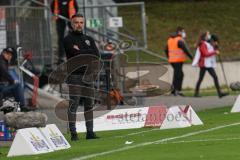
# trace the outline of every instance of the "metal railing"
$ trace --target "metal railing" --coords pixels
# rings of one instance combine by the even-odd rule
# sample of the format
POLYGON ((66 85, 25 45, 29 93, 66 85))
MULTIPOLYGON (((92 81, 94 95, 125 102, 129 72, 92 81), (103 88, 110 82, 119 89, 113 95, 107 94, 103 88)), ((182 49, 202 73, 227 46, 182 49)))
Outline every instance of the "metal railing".
POLYGON ((139 46, 135 46, 134 48, 147 48, 147 38, 145 12, 145 6, 144 2, 136 2, 132 3, 119 3, 115 4, 115 3, 110 4, 86 5, 85 6, 79 5, 80 10, 80 14, 81 13, 85 14, 86 20, 95 19, 101 21, 102 26, 97 26, 90 29, 108 36, 103 37, 92 33, 92 31, 88 32, 87 33, 91 34, 97 39, 105 42, 112 39, 120 39, 136 41, 139 46), (122 17, 123 19, 124 26, 120 28, 111 28, 109 25, 109 19, 112 17, 122 17), (128 22, 132 17, 132 13, 128 14, 125 9, 125 7, 134 7, 134 14, 137 15, 135 18, 136 23, 130 24, 132 23, 125 23, 128 22), (134 30, 134 27, 139 29, 138 31, 134 30))
POLYGON ((113 64, 113 74, 114 79, 113 80, 115 85, 121 89, 122 93, 126 93, 129 92, 129 86, 125 83, 134 83, 139 84, 142 79, 139 74, 141 69, 140 54, 143 53, 160 59, 167 62, 167 59, 159 54, 148 50, 147 47, 147 42, 146 21, 145 16, 146 18, 145 7, 144 2, 138 2, 136 3, 121 3, 115 4, 97 5, 93 5, 79 6, 81 11, 85 11, 84 16, 85 14, 86 20, 87 20, 92 18, 102 20, 102 26, 98 26, 93 28, 86 27, 86 33, 92 35, 97 42, 101 45, 101 42, 105 42, 105 44, 110 41, 118 45, 120 43, 124 41, 132 42, 131 47, 130 47, 121 52, 121 49, 116 50, 115 54, 117 54, 114 59, 112 64, 113 64), (134 64, 132 63, 131 65, 136 67, 137 76, 134 80, 130 80, 130 79, 126 77, 127 61, 122 61, 126 55, 122 54, 125 51, 134 51, 130 54, 134 53, 136 54, 134 64), (109 27, 108 20, 112 17, 123 17, 123 26, 119 28, 113 28, 109 27))
MULTIPOLYGON (((92 36, 99 45, 100 49, 104 50, 101 44, 106 44, 109 40, 118 44, 123 41, 132 41, 132 46, 126 50, 134 51, 136 54, 136 64, 137 77, 134 81, 134 83, 139 84, 140 80, 139 70, 141 69, 139 64, 140 60, 139 56, 141 52, 163 59, 165 59, 158 54, 147 50, 147 34, 146 30, 145 7, 143 1, 138 3, 122 3, 118 4, 96 5, 92 5, 80 6, 80 12, 85 11, 86 20, 97 19, 101 21, 102 25, 91 28, 92 27, 86 27, 86 32, 92 36), (109 17, 123 17, 124 26, 120 28, 113 28, 109 27, 109 17), (129 7, 134 9, 125 9, 129 7), (134 21, 130 21, 133 19, 134 17, 134 21)), ((6 23, 5 27, 6 35, 6 45, 17 46, 21 45, 24 49, 33 53, 33 63, 41 65, 52 64, 53 60, 51 29, 51 14, 49 6, 43 4, 42 7, 37 7, 5 6, 4 9, 6 12, 6 23)), ((125 76, 125 69, 127 62, 120 61, 126 55, 120 54, 121 50, 117 48, 116 53, 120 56, 115 58, 114 63, 115 82, 118 87, 124 92, 130 89, 124 83, 128 81, 125 76)))

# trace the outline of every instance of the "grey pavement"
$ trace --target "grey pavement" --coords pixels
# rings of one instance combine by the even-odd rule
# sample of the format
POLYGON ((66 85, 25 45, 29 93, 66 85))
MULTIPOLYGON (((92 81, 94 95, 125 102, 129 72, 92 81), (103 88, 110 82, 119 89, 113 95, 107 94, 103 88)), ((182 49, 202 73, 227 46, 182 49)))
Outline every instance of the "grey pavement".
POLYGON ((234 103, 237 97, 237 95, 231 95, 221 98, 221 99, 216 96, 209 96, 197 98, 193 97, 189 97, 171 96, 162 96, 147 98, 145 100, 145 105, 149 106, 154 105, 160 104, 164 104, 169 107, 175 105, 190 105, 197 111, 207 109, 223 107, 229 106, 233 106, 234 103))

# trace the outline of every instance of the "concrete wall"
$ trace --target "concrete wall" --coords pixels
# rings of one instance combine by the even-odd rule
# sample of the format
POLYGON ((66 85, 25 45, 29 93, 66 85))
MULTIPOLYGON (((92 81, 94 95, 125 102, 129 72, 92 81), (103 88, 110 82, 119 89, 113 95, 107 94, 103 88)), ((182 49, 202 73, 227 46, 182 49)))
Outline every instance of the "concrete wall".
MULTIPOLYGON (((199 76, 199 68, 197 67, 193 67, 189 64, 185 64, 183 68, 184 72, 184 75, 183 88, 189 87, 194 89, 199 76)), ((238 62, 224 62, 223 64, 228 83, 234 82, 236 81, 240 81, 240 61, 236 61, 238 62)), ((209 74, 207 72, 206 74, 203 81, 201 85, 201 88, 205 88, 209 87, 214 86, 214 84, 213 80, 209 74)), ((216 72, 218 76, 220 84, 223 85, 225 84, 223 73, 221 67, 222 66, 218 63, 217 65, 216 72)), ((167 65, 168 71, 161 79, 171 83, 173 71, 171 66, 167 65)))
MULTIPOLYGON (((173 70, 171 66, 169 65, 163 65, 165 66, 150 64, 143 64, 145 65, 140 64, 139 66, 139 70, 142 71, 148 71, 150 72, 140 78, 140 80, 146 79, 150 81, 153 84, 159 84, 159 79, 167 82, 171 84, 172 82, 173 70), (165 73, 164 75, 162 74, 165 73)), ((197 67, 193 67, 189 64, 185 64, 183 68, 184 74, 183 88, 195 88, 199 75, 199 68, 197 67)), ((227 62, 223 63, 224 68, 228 83, 230 84, 232 82, 240 81, 240 61, 235 61, 237 62, 227 62)), ((207 71, 201 85, 201 88, 205 88, 214 86, 214 83, 212 78, 207 71)), ((221 67, 222 66, 218 63, 217 65, 216 72, 219 79, 220 85, 224 85, 225 83, 223 73, 221 67)), ((125 74, 126 76, 128 72, 134 72, 138 71, 136 66, 131 66, 133 67, 129 67, 125 70, 125 74)))

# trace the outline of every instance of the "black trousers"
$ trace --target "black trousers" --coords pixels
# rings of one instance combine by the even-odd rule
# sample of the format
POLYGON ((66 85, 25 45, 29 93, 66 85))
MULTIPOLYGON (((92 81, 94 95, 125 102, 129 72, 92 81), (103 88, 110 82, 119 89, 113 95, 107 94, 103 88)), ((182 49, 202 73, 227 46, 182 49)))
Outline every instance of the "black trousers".
POLYGON ((63 61, 65 54, 65 52, 63 42, 64 37, 67 25, 71 30, 71 24, 69 23, 65 23, 67 22, 61 19, 58 19, 56 22, 56 29, 58 36, 58 62, 59 62, 63 61))
POLYGON ((78 106, 82 103, 79 102, 82 102, 84 107, 84 116, 86 123, 86 128, 87 132, 93 132, 93 98, 94 94, 93 89, 93 84, 87 83, 83 83, 82 78, 84 76, 78 75, 71 75, 68 80, 68 83, 74 85, 78 85, 76 86, 70 86, 69 89, 69 93, 71 101, 68 111, 68 120, 69 128, 71 133, 76 133, 76 119, 78 106), (77 86, 81 86, 89 88, 90 89, 79 90, 78 91, 77 86))
POLYGON ((181 62, 177 63, 171 63, 171 65, 173 68, 173 78, 172 83, 173 89, 172 93, 175 93, 177 91, 181 91, 182 89, 182 84, 184 76, 183 69, 182 71, 183 63, 181 62))
POLYGON ((199 93, 200 86, 206 72, 207 70, 208 72, 211 76, 213 78, 214 82, 218 95, 222 94, 221 93, 219 84, 218 79, 218 78, 214 69, 215 68, 209 68, 201 67, 200 70, 199 74, 199 78, 196 85, 195 91, 195 95, 198 95, 199 93))

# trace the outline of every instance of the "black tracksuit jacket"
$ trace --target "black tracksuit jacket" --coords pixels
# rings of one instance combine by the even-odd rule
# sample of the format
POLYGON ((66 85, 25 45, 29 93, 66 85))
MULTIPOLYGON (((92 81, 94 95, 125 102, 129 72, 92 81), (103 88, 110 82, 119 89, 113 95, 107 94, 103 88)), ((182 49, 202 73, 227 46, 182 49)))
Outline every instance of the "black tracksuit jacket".
MULTIPOLYGON (((66 54, 67 60, 75 56, 80 55, 94 55, 98 57, 99 57, 99 52, 97 47, 96 46, 95 42, 93 38, 84 34, 81 32, 77 32, 71 31, 73 32, 69 32, 69 33, 64 39, 64 46, 66 54), (78 46, 79 50, 75 49, 73 45, 78 46)), ((72 73, 73 74, 81 74, 85 72, 85 69, 80 68, 72 73)))

